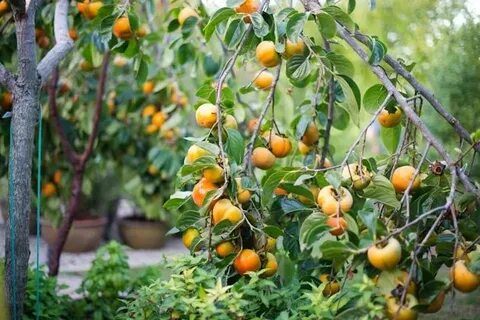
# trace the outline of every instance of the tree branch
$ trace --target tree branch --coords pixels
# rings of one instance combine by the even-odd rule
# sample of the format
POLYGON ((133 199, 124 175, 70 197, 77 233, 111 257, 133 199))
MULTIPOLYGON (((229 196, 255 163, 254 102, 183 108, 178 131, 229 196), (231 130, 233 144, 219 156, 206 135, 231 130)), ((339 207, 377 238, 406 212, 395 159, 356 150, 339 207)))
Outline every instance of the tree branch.
MULTIPOLYGON (((325 127, 324 144, 322 148, 321 156, 320 167, 324 167, 324 163, 327 156, 329 150, 329 146, 330 134, 333 122, 334 113, 334 109, 336 97, 335 90, 335 84, 334 75, 331 73, 331 77, 328 83, 328 103, 327 118, 327 122, 325 127)), ((331 50, 328 40, 325 40, 325 47, 327 51, 331 50)), ((317 107, 315 104, 315 108, 317 107)))
POLYGON ((91 155, 96 138, 97 138, 99 125, 105 90, 110 55, 110 51, 107 51, 104 55, 102 63, 101 71, 97 87, 97 91, 95 103, 95 108, 94 113, 92 119, 93 124, 93 128, 88 140, 87 145, 84 151, 81 156, 80 161, 80 166, 83 168, 91 155))
POLYGON ((244 157, 244 164, 243 168, 245 172, 251 169, 251 156, 253 151, 253 147, 260 131, 261 126, 269 107, 273 102, 277 84, 280 76, 281 70, 281 62, 277 68, 274 79, 271 86, 270 91, 264 106, 259 117, 253 133, 249 142, 246 148, 247 150, 244 157))
MULTIPOLYGON (((432 106, 455 130, 460 137, 469 143, 473 144, 472 138, 471 138, 469 133, 451 113, 449 113, 436 97, 424 86, 407 70, 396 60, 388 54, 384 58, 385 62, 391 67, 400 75, 407 80, 410 85, 416 89, 432 106)), ((368 37, 365 35, 357 31, 354 36, 359 41, 365 45, 368 45, 368 37)), ((480 151, 480 143, 474 146, 476 151, 480 151)))
POLYGON ((59 77, 58 68, 53 73, 52 78, 48 87, 48 101, 50 112, 52 119, 54 128, 58 135, 62 146, 63 151, 66 157, 73 167, 77 165, 79 161, 79 157, 68 140, 64 129, 61 124, 56 99, 57 89, 57 85, 59 77))
POLYGON ((480 199, 480 194, 479 192, 462 170, 457 167, 452 159, 445 149, 442 143, 438 141, 425 124, 410 106, 407 101, 390 80, 383 69, 378 66, 369 64, 369 56, 358 44, 349 32, 337 22, 337 28, 339 36, 343 39, 370 68, 372 71, 382 83, 388 91, 392 93, 395 99, 402 109, 406 116, 410 119, 411 123, 417 127, 427 141, 436 149, 438 153, 447 163, 451 172, 456 171, 460 180, 461 180, 467 190, 475 193, 478 199, 480 199))
POLYGON ((73 47, 73 42, 68 33, 68 21, 67 17, 69 4, 68 0, 59 0, 56 5, 54 20, 54 31, 56 44, 39 63, 37 67, 37 71, 41 79, 43 84, 49 76, 67 54, 73 47))
POLYGON ((0 63, 0 85, 1 85, 7 88, 11 91, 12 91, 14 86, 15 80, 13 75, 10 71, 6 69, 4 65, 0 63))

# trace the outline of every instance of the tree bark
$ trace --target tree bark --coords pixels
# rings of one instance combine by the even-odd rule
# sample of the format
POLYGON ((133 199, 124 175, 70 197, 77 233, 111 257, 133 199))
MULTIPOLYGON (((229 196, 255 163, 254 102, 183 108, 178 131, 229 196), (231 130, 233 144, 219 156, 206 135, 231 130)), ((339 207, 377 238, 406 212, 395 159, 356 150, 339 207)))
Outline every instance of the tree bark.
POLYGON ((59 263, 61 254, 73 222, 76 215, 77 215, 80 204, 81 195, 83 179, 84 170, 75 170, 72 182, 72 191, 67 209, 66 214, 58 231, 57 235, 56 240, 52 246, 49 251, 48 264, 49 271, 49 275, 54 276, 58 275, 59 269, 59 263))
POLYGON ((10 146, 12 156, 9 168, 12 189, 9 188, 10 206, 10 219, 8 219, 5 245, 6 259, 6 272, 7 292, 12 318, 20 319, 23 311, 23 304, 25 293, 29 256, 29 222, 32 198, 31 181, 32 161, 34 142, 35 127, 39 117, 39 93, 40 83, 36 70, 36 48, 34 30, 35 14, 34 5, 31 5, 24 15, 16 14, 16 24, 18 67, 18 76, 13 87, 13 113, 11 123, 11 131, 13 140, 10 146))

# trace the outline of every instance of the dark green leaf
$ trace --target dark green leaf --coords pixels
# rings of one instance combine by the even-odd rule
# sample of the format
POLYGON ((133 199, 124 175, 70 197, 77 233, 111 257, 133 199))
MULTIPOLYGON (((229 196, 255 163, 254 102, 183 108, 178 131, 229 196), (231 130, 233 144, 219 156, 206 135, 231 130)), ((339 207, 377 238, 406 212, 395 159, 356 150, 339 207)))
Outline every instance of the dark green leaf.
POLYGON ((235 48, 241 40, 242 36, 245 31, 245 24, 242 19, 233 19, 229 24, 225 33, 224 39, 225 43, 226 46, 230 49, 235 48))
POLYGON ((225 147, 228 154, 235 162, 240 163, 242 162, 242 160, 244 152, 244 143, 242 135, 237 131, 238 130, 228 128, 226 129, 227 133, 226 147, 225 145, 225 147))
POLYGON ((340 8, 341 7, 335 6, 328 6, 321 9, 325 12, 329 14, 333 17, 342 25, 350 31, 353 31, 355 28, 355 24, 349 15, 340 8))
POLYGON ((300 55, 295 55, 287 61, 286 72, 287 76, 292 79, 299 81, 305 79, 310 74, 311 70, 310 62, 307 56, 300 55))
POLYGON ((217 25, 226 20, 232 16, 236 14, 234 9, 225 7, 220 9, 215 12, 207 24, 204 29, 205 38, 208 42, 211 37, 215 31, 217 25))
POLYGON ((395 191, 391 182, 385 177, 381 175, 374 175, 368 187, 364 191, 364 196, 368 198, 376 200, 387 205, 396 209, 400 208, 400 202, 397 200, 395 191))
POLYGON ((317 24, 320 31, 320 32, 324 38, 329 39, 333 38, 336 34, 337 30, 335 19, 330 15, 329 14, 324 12, 320 12, 317 16, 317 24))
POLYGON ((260 13, 256 12, 255 12, 251 14, 251 20, 253 25, 253 29, 256 36, 260 38, 264 37, 265 36, 269 33, 269 27, 260 13))
POLYGON ((387 128, 381 127, 380 130, 382 141, 387 150, 391 153, 395 153, 399 143, 401 134, 401 126, 398 125, 392 128, 387 128))
POLYGON ((375 113, 385 100, 386 99, 388 95, 388 91, 384 86, 380 84, 376 84, 369 88, 365 93, 363 99, 363 105, 366 111, 370 113, 375 113))
POLYGON ((305 24, 308 19, 308 14, 304 13, 296 13, 290 16, 286 26, 286 33, 289 40, 293 42, 298 42, 300 36, 303 31, 304 27, 305 24))

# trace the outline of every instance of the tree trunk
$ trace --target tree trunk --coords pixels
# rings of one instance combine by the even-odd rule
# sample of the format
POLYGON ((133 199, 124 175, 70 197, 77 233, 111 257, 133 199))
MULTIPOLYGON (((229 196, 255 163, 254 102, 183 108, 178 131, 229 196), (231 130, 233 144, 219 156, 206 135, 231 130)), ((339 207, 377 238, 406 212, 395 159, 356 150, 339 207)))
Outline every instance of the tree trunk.
POLYGON ((57 276, 59 271, 59 263, 61 254, 73 222, 78 212, 80 205, 83 177, 83 168, 79 170, 74 168, 75 171, 71 187, 72 189, 68 207, 64 218, 58 231, 55 243, 52 246, 49 251, 48 262, 49 276, 57 276))
POLYGON ((39 95, 40 81, 36 69, 36 53, 34 27, 35 17, 33 7, 23 15, 16 17, 16 28, 18 52, 18 74, 13 91, 13 113, 11 123, 11 128, 13 139, 11 146, 12 154, 10 170, 13 188, 9 190, 9 196, 12 202, 9 207, 14 219, 8 219, 5 245, 6 259, 6 270, 7 293, 11 310, 12 319, 20 319, 23 312, 23 306, 28 270, 29 252, 29 222, 32 199, 31 179, 32 167, 32 160, 34 145, 35 127, 39 118, 39 95), (17 312, 12 312, 15 305, 17 312))

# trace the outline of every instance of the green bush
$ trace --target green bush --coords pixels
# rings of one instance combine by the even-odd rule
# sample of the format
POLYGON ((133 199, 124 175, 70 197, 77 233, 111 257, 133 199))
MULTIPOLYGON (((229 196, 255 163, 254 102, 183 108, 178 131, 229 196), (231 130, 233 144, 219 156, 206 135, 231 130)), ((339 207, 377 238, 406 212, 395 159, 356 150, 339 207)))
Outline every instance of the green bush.
MULTIPOLYGON (((72 301, 68 295, 59 294, 59 289, 64 289, 68 286, 58 284, 56 277, 49 277, 42 267, 39 271, 39 293, 40 297, 39 312, 39 319, 51 320, 52 319, 64 319, 70 316, 69 307, 72 301)), ((35 307, 36 301, 35 268, 29 268, 24 309, 23 320, 35 319, 36 311, 35 307)))

